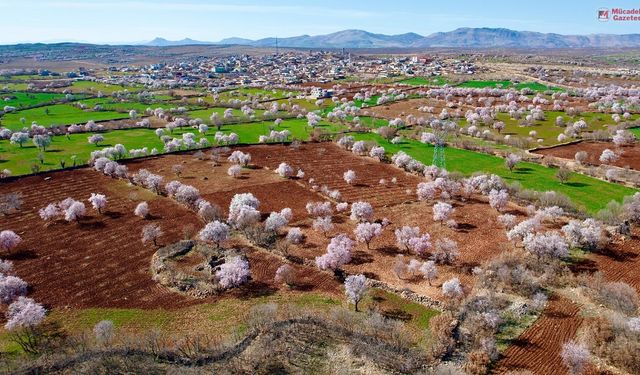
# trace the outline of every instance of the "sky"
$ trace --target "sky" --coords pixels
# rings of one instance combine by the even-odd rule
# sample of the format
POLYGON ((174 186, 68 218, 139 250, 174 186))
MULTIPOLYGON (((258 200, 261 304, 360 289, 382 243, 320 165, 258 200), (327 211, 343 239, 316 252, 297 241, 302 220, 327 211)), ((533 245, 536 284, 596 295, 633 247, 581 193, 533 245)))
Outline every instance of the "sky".
POLYGON ((599 22, 596 16, 598 8, 640 8, 640 1, 600 0, 568 1, 556 0, 518 1, 458 0, 439 1, 417 0, 325 0, 321 1, 299 0, 242 0, 238 1, 168 0, 0 0, 0 45, 27 42, 46 42, 77 41, 112 44, 145 42, 156 37, 176 40, 188 37, 196 40, 215 41, 230 37, 256 39, 273 36, 281 37, 325 34, 347 29, 360 29, 376 33, 395 34, 413 32, 423 35, 441 31, 450 31, 459 27, 501 27, 518 30, 575 34, 609 33, 614 34, 640 33, 640 21, 616 22, 599 22))

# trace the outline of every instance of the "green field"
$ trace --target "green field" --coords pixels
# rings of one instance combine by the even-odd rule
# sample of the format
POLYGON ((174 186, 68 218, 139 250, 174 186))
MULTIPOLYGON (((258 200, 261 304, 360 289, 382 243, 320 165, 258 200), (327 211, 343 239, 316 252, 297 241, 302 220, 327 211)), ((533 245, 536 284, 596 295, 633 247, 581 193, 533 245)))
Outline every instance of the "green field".
MULTIPOLYGON (((76 334, 91 332, 95 324, 103 320, 113 321, 118 337, 124 337, 128 334, 138 334, 153 330, 171 336, 179 337, 192 332, 194 325, 204 332, 213 337, 245 331, 247 319, 251 318, 250 313, 255 306, 266 304, 277 304, 281 309, 293 308, 323 314, 329 313, 337 308, 348 308, 353 312, 353 307, 337 297, 311 292, 306 293, 286 291, 277 291, 272 294, 247 298, 221 298, 214 303, 204 303, 173 310, 159 309, 147 310, 143 309, 101 308, 71 309, 52 309, 46 318, 47 322, 57 322, 67 333, 76 334)), ((430 319, 438 314, 437 310, 430 309, 422 305, 402 299, 394 294, 378 289, 370 289, 361 305, 365 308, 383 305, 386 311, 397 313, 409 318, 406 322, 409 329, 418 333, 428 328, 430 319)), ((0 350, 11 357, 22 352, 19 346, 13 342, 6 331, 0 334, 0 350)))
MULTIPOLYGON (((260 98, 260 100, 264 100, 268 97, 270 99, 277 99, 286 98, 288 91, 282 90, 270 90, 259 88, 242 87, 244 88, 233 89, 235 90, 224 91, 218 94, 220 100, 224 100, 226 101, 234 99, 243 100, 247 100, 251 98, 260 98)), ((298 93, 297 92, 293 92, 294 96, 298 93)))
POLYGON ((7 106, 12 106, 19 109, 22 107, 28 107, 51 102, 55 100, 63 99, 65 95, 57 93, 40 93, 18 92, 14 92, 10 93, 6 93, 0 94, 0 108, 7 106))
POLYGON ((103 110, 114 111, 121 111, 128 112, 133 109, 137 111, 139 115, 143 113, 149 108, 155 109, 159 107, 167 110, 172 107, 176 107, 179 105, 171 105, 161 102, 152 102, 146 103, 135 101, 119 101, 108 98, 92 98, 94 99, 80 100, 78 102, 86 105, 88 109, 92 109, 96 105, 102 105, 103 110))
POLYGON ((45 126, 56 125, 83 124, 90 120, 96 121, 122 119, 129 117, 128 113, 121 113, 113 111, 100 111, 82 110, 70 104, 60 104, 43 107, 40 107, 6 114, 0 118, 0 124, 12 130, 19 130, 35 121, 39 125, 45 126), (23 117, 25 120, 24 124, 20 121, 23 117), (48 114, 44 111, 49 110, 48 114))
MULTIPOLYGON (((569 182, 562 184, 555 178, 556 169, 546 167, 533 163, 519 163, 517 169, 511 172, 504 166, 504 160, 498 157, 466 150, 447 147, 445 151, 446 161, 446 168, 451 171, 458 171, 466 175, 470 175, 476 172, 486 172, 498 175, 508 182, 518 182, 525 188, 543 192, 552 190, 566 194, 576 205, 583 205, 588 212, 594 213, 603 208, 612 200, 621 201, 624 196, 632 195, 638 190, 610 183, 580 174, 572 173, 569 182)), ((414 140, 407 140, 400 144, 395 145, 374 133, 355 134, 356 139, 375 141, 384 147, 388 153, 396 153, 401 150, 427 165, 432 165, 433 147, 414 140)))
POLYGON ((0 82, 0 91, 4 91, 8 92, 15 91, 25 91, 29 88, 27 83, 14 83, 0 82))
POLYGON ((501 88, 514 88, 520 90, 524 88, 528 88, 534 91, 548 91, 546 90, 560 91, 561 89, 554 87, 544 85, 536 82, 532 82, 518 83, 514 85, 511 81, 507 80, 496 81, 492 80, 469 80, 456 85, 457 87, 468 88, 497 88, 499 84, 501 88))
MULTIPOLYGON (((187 113, 191 119, 199 118, 206 123, 210 124, 210 118, 213 113, 218 113, 220 120, 223 120, 224 111, 228 108, 218 107, 204 109, 189 111, 187 113)), ((242 120, 245 121, 250 120, 245 116, 241 110, 237 109, 231 109, 234 116, 234 121, 242 120)), ((255 118, 258 119, 262 116, 265 111, 263 110, 255 110, 255 118)))
MULTIPOLYGON (((565 128, 555 125, 556 117, 562 116, 565 122, 575 122, 581 119, 585 120, 588 126, 588 131, 603 130, 607 130, 605 126, 614 124, 610 114, 606 114, 594 112, 586 112, 582 113, 578 116, 567 116, 565 112, 555 111, 545 111, 546 119, 542 121, 535 121, 533 126, 519 126, 519 120, 511 119, 507 113, 499 113, 496 119, 505 123, 505 128, 502 132, 503 135, 515 135, 526 138, 529 137, 529 132, 533 130, 537 131, 537 137, 544 140, 542 144, 546 146, 558 144, 557 136, 564 132, 565 128)), ((490 129, 494 134, 498 134, 492 127, 480 126, 479 129, 490 129)), ((635 114, 631 118, 631 122, 640 119, 640 115, 635 114)), ((461 126, 467 125, 466 121, 459 122, 461 126)))
MULTIPOLYGON (((67 167, 72 165, 72 156, 76 155, 77 165, 86 164, 91 152, 97 150, 120 143, 128 149, 136 149, 148 147, 149 151, 155 147, 161 154, 163 150, 163 143, 155 134, 155 129, 137 129, 115 130, 102 133, 105 139, 104 143, 97 146, 88 143, 88 137, 91 133, 71 134, 68 139, 65 135, 52 137, 52 143, 44 154, 44 163, 40 164, 38 157, 41 151, 30 143, 26 143, 21 149, 18 145, 10 144, 8 140, 0 140, 0 168, 12 170, 13 175, 19 175, 31 173, 31 166, 35 163, 40 165, 42 171, 60 169, 60 161, 64 159, 67 167)), ((239 135, 241 144, 247 144, 258 143, 259 135, 269 135, 270 127, 274 126, 272 121, 225 125, 220 130, 227 134, 233 132, 239 135)), ((293 119, 285 121, 279 126, 274 129, 280 131, 287 129, 291 131, 293 139, 307 140, 311 132, 306 119, 293 119)), ((336 124, 321 123, 318 128, 326 132, 336 132, 345 128, 336 124)), ((188 128, 174 130, 173 134, 166 134, 180 139, 182 134, 187 132, 196 133, 197 140, 202 137, 195 130, 188 128)), ((205 137, 214 145, 215 129, 210 129, 205 137)))
POLYGON ((96 93, 101 92, 109 95, 113 93, 113 92, 127 90, 130 92, 136 92, 143 91, 144 87, 140 85, 134 86, 130 86, 107 84, 100 82, 86 81, 82 80, 78 80, 73 82, 71 86, 67 88, 75 93, 96 93))
POLYGON ((439 76, 437 77, 413 77, 401 80, 396 83, 416 86, 427 85, 433 85, 440 86, 444 85, 449 82, 444 78, 439 76))

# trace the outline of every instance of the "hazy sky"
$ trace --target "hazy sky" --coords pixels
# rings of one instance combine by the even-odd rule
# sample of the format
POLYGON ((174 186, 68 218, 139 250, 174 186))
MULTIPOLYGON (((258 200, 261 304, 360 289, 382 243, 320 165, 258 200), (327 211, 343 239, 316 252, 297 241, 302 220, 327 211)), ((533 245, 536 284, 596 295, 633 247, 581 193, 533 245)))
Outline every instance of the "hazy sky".
POLYGON ((519 1, 449 0, 445 1, 395 0, 327 0, 317 1, 299 0, 295 1, 277 0, 210 1, 194 0, 155 1, 141 0, 48 0, 0 0, 0 44, 40 41, 87 41, 97 43, 113 43, 146 41, 158 36, 173 40, 188 37, 199 40, 214 41, 233 36, 255 39, 270 36, 284 37, 305 34, 324 34, 346 29, 362 29, 373 32, 391 34, 414 32, 424 35, 439 31, 449 31, 459 27, 503 27, 512 29, 570 34, 608 33, 640 33, 640 22, 599 22, 596 18, 597 9, 603 7, 640 8, 640 1, 601 0, 569 1, 555 0, 519 1))

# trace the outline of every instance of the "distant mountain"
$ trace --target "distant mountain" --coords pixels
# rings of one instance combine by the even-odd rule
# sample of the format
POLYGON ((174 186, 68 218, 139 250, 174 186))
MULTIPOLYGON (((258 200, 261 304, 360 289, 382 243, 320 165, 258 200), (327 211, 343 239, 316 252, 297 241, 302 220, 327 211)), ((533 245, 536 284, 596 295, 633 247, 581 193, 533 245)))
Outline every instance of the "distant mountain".
POLYGON ((254 41, 249 39, 234 37, 230 38, 227 38, 220 41, 215 44, 222 44, 229 45, 233 44, 240 45, 249 45, 253 43, 254 43, 254 41))
MULTIPOLYGON (((416 48, 439 47, 480 48, 598 48, 625 47, 640 47, 640 34, 626 34, 622 35, 606 34, 576 35, 566 35, 525 31, 517 31, 501 28, 459 28, 449 32, 440 32, 425 36, 413 33, 394 35, 375 34, 360 30, 346 30, 324 35, 311 36, 307 35, 277 39, 277 45, 281 47, 306 48, 416 48)), ((257 40, 252 40, 240 38, 230 38, 222 40, 216 44, 236 44, 263 47, 276 47, 276 38, 271 37, 257 40)))
POLYGON ((215 44, 210 42, 199 41, 188 38, 176 41, 170 41, 161 37, 157 37, 151 41, 144 43, 144 45, 151 46, 162 46, 160 47, 169 46, 192 45, 204 45, 215 44))

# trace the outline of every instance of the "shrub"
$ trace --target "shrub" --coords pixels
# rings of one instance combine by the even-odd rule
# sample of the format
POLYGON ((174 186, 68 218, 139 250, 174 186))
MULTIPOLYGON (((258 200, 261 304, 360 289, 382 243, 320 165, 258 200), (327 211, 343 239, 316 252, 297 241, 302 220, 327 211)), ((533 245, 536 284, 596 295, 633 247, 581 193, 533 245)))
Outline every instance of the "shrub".
POLYGON ((590 354, 585 344, 580 344, 572 340, 563 344, 560 355, 564 364, 572 375, 578 375, 583 373, 590 359, 590 354))

